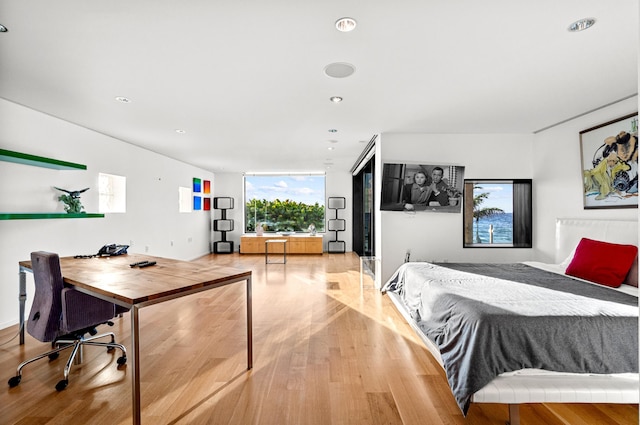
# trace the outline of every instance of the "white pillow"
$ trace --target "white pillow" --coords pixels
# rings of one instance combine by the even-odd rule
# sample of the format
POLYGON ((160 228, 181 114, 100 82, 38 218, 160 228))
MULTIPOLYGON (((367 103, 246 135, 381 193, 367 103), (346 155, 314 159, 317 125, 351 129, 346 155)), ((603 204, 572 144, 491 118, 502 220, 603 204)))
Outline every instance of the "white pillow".
POLYGON ((574 247, 568 257, 566 258, 558 265, 562 267, 562 270, 566 272, 566 270, 569 265, 573 259, 574 258, 577 246, 576 244, 576 247, 574 247))

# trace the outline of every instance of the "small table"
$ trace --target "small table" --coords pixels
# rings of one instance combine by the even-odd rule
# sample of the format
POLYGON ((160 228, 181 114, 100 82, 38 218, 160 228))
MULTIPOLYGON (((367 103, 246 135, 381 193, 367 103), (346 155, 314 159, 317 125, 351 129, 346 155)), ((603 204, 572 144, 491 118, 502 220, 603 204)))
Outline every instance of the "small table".
POLYGON ((267 239, 265 242, 265 263, 268 264, 286 264, 286 250, 287 240, 285 239, 267 239), (277 262, 269 261, 269 245, 271 244, 282 244, 283 250, 282 249, 283 255, 283 261, 281 262, 277 262))

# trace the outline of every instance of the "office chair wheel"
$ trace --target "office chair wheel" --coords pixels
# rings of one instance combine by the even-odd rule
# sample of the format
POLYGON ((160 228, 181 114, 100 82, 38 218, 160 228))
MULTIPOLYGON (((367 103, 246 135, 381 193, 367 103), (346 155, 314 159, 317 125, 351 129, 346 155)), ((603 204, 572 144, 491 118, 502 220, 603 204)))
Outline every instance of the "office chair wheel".
POLYGON ((55 387, 57 391, 61 391, 65 389, 68 385, 68 380, 65 379, 58 382, 55 387))
POLYGON ((9 379, 8 383, 11 389, 17 386, 21 381, 21 376, 13 376, 13 377, 9 379))
POLYGON ((48 357, 50 361, 52 361, 58 358, 59 356, 59 352, 54 353, 50 354, 49 353, 48 357))
POLYGON ((118 366, 119 365, 123 365, 125 364, 127 360, 126 356, 122 356, 117 359, 118 366))

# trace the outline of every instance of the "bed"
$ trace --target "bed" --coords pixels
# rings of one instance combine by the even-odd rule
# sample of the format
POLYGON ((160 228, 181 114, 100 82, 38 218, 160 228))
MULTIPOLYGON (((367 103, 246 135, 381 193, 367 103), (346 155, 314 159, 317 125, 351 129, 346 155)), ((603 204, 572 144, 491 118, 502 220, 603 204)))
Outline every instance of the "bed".
POLYGON ((460 264, 406 263, 399 267, 382 288, 444 369, 453 394, 463 414, 467 413, 470 403, 503 403, 509 405, 510 425, 519 425, 519 403, 639 403, 638 354, 637 221, 620 221, 557 219, 556 224, 556 254, 554 264, 531 262, 508 264, 460 264))

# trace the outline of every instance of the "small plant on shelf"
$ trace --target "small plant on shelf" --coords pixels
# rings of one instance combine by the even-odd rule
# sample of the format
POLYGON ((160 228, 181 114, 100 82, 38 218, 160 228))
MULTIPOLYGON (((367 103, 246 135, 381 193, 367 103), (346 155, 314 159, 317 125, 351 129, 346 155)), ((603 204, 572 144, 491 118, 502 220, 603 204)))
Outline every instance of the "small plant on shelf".
POLYGON ((86 188, 82 190, 74 191, 70 191, 56 187, 53 188, 67 193, 65 194, 58 196, 58 200, 64 203, 65 212, 70 213, 85 213, 84 207, 81 203, 80 198, 80 194, 88 190, 90 188, 86 188))

